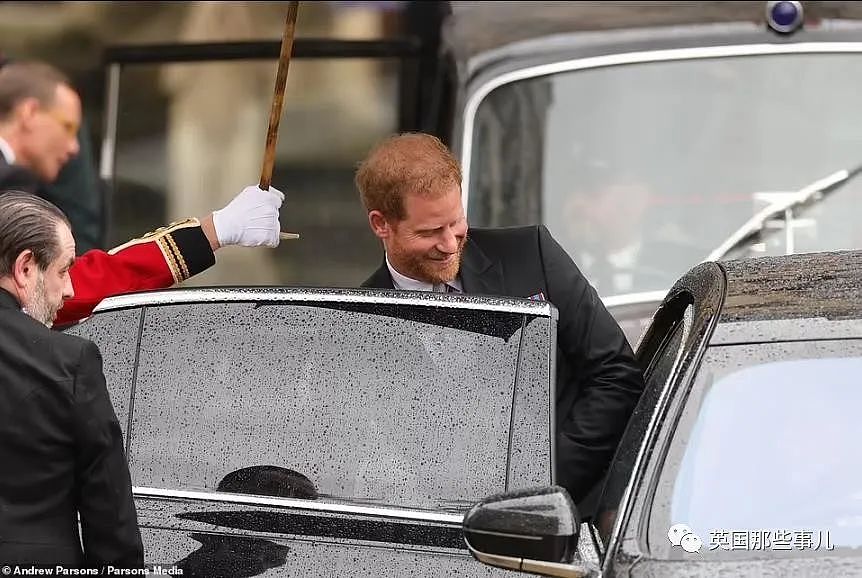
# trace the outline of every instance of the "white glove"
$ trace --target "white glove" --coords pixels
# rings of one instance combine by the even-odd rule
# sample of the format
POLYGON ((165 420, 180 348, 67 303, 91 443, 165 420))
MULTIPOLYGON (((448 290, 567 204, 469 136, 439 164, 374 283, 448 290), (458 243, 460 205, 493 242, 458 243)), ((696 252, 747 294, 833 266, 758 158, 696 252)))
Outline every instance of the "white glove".
POLYGON ((224 208, 213 212, 213 223, 220 246, 237 245, 248 247, 262 246, 278 247, 280 238, 279 210, 285 197, 282 192, 272 187, 265 191, 256 186, 247 186, 224 208))

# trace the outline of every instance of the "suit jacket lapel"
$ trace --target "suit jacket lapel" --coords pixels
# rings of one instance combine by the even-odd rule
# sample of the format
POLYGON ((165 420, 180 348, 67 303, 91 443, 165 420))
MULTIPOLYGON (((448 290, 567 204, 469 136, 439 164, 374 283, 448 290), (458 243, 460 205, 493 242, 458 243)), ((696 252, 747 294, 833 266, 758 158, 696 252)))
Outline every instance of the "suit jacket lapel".
POLYGON ((506 295, 506 291, 501 264, 497 261, 492 261, 476 244, 468 235, 463 255, 460 274, 465 294, 506 295))
POLYGON ((392 281, 385 259, 381 266, 367 279, 362 283, 361 287, 388 289, 394 289, 394 285, 392 281))
MULTIPOLYGON (((0 192, 4 189, 13 189, 33 193, 48 198, 44 193, 40 182, 34 173, 20 165, 12 165, 8 164, 4 156, 0 153, 0 192)), ((48 200, 55 202, 52 198, 48 200)))

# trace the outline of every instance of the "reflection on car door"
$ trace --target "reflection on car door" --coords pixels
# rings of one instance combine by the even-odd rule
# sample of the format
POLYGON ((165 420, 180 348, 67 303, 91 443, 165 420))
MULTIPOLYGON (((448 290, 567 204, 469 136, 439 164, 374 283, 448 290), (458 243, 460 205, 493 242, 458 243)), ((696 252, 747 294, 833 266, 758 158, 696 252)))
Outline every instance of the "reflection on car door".
POLYGON ((278 575, 319 575, 323 566, 333 575, 430 575, 505 576, 505 572, 480 565, 468 555, 459 529, 463 512, 476 498, 505 489, 550 482, 550 320, 509 313, 463 310, 441 314, 436 324, 406 306, 354 304, 234 302, 147 306, 142 326, 128 453, 148 563, 179 564, 189 576, 253 576, 270 570, 278 575), (533 434, 511 430, 523 421, 545 425, 533 434), (537 343, 524 345, 524 333, 537 343))

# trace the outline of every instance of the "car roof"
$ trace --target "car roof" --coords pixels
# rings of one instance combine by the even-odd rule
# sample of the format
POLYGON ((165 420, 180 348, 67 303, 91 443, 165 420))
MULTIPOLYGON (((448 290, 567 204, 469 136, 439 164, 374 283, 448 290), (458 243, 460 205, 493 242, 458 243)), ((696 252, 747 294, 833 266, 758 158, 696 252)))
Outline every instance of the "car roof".
POLYGON ((723 262, 719 263, 727 278, 727 286, 718 326, 711 340, 711 344, 792 340, 801 339, 806 340, 862 337, 862 251, 841 251, 755 258, 723 262))
MULTIPOLYGON (((479 2, 450 2, 451 14, 444 25, 444 43, 457 60, 465 62, 485 52, 496 50, 504 46, 548 36, 587 31, 606 31, 618 29, 662 27, 739 22, 765 24, 766 1, 714 2, 690 2, 680 1, 644 3, 634 7, 631 2, 515 2, 483 1, 479 2)), ((804 4, 806 21, 862 18, 862 2, 818 2, 804 4)))

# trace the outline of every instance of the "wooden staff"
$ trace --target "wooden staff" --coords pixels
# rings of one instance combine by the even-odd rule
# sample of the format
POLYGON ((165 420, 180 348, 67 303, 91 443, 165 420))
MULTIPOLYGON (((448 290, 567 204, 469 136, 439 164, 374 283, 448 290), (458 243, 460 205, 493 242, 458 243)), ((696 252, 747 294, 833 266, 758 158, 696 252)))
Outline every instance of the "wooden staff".
MULTIPOLYGON (((261 189, 268 190, 271 184, 280 121, 282 113, 287 76, 292 51, 299 1, 289 1, 288 9, 282 41, 277 72, 274 95, 270 115, 260 181, 259 185, 261 189)), ((280 239, 298 239, 300 234, 281 232, 280 239)))

